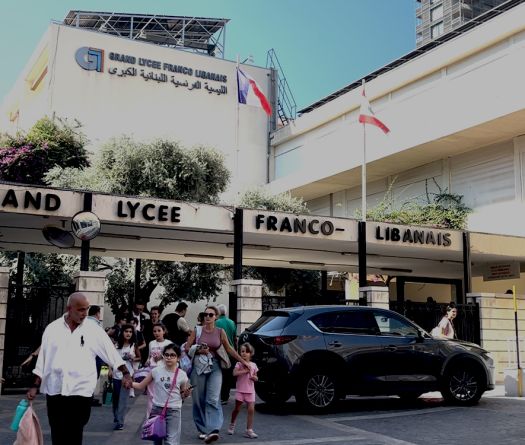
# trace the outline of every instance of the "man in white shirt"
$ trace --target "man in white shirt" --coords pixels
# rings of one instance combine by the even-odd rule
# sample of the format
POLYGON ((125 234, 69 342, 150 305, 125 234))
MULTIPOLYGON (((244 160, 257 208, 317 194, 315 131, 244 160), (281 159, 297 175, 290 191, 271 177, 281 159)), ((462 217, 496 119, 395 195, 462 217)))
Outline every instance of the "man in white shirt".
POLYGON ((99 356, 111 366, 123 372, 123 385, 127 388, 131 388, 132 380, 127 368, 105 331, 91 321, 83 322, 88 315, 89 303, 85 295, 78 291, 69 296, 67 303, 67 311, 64 316, 49 324, 44 332, 36 366, 33 372, 35 376, 35 384, 28 390, 27 399, 34 400, 39 386, 41 392, 46 395, 48 416, 53 445, 81 445, 84 427, 89 420, 91 409, 91 400, 96 384, 96 370, 95 357, 99 356))

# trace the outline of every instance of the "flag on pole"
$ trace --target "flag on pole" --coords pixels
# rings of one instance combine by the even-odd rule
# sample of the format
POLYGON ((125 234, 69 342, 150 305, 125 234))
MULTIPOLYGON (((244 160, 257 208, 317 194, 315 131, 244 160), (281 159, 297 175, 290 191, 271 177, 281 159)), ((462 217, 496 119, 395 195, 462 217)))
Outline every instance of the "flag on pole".
POLYGON ((367 98, 365 94, 364 85, 363 88, 361 101, 361 105, 359 117, 359 122, 365 124, 369 124, 374 125, 381 129, 385 134, 389 133, 390 129, 380 120, 376 117, 367 98))
POLYGON ((255 106, 262 108, 269 117, 272 113, 270 103, 255 80, 249 75, 245 73, 239 68, 237 68, 238 96, 239 103, 255 106))

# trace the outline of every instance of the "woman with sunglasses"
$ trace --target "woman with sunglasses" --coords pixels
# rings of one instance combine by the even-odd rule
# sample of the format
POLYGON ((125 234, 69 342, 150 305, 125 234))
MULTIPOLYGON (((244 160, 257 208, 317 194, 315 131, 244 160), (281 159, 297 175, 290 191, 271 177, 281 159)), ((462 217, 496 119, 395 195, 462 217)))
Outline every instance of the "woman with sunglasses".
POLYGON ((195 354, 211 354, 213 358, 211 367, 202 368, 194 366, 190 377, 193 388, 193 416, 195 424, 199 432, 199 436, 207 445, 219 439, 219 431, 223 422, 223 414, 220 399, 222 380, 222 374, 217 351, 222 344, 229 355, 244 365, 248 367, 248 363, 236 352, 230 344, 225 332, 214 325, 219 314, 218 309, 214 306, 208 306, 204 313, 204 324, 197 334, 195 328, 185 344, 187 352, 196 343, 195 354))

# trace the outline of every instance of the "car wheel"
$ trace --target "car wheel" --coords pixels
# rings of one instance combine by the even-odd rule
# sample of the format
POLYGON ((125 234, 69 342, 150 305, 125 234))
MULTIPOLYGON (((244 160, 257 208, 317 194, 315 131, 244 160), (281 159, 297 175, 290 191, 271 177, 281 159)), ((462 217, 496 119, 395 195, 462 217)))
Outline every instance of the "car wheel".
POLYGON ((484 391, 484 382, 481 371, 475 365, 469 364, 458 364, 445 373, 442 392, 443 397, 447 402, 459 405, 473 405, 477 403, 481 397, 484 391))
POLYGON ((283 388, 279 388, 272 385, 262 384, 256 384, 255 389, 258 397, 265 402, 271 405, 277 405, 284 404, 291 396, 291 392, 288 390, 283 388))
POLYGON ((298 391, 297 398, 300 404, 310 411, 316 412, 320 412, 328 410, 336 404, 340 397, 338 383, 336 378, 331 372, 324 370, 309 372, 304 376, 301 386, 298 391))

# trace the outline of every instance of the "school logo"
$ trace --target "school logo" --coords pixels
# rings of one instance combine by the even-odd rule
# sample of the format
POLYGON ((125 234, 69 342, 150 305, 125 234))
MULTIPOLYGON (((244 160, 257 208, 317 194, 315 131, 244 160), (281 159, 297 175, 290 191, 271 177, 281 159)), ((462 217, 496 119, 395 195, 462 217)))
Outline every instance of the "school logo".
POLYGON ((75 59, 79 66, 86 70, 91 71, 103 72, 104 64, 104 50, 95 48, 85 47, 81 47, 76 51, 75 55, 75 59))

